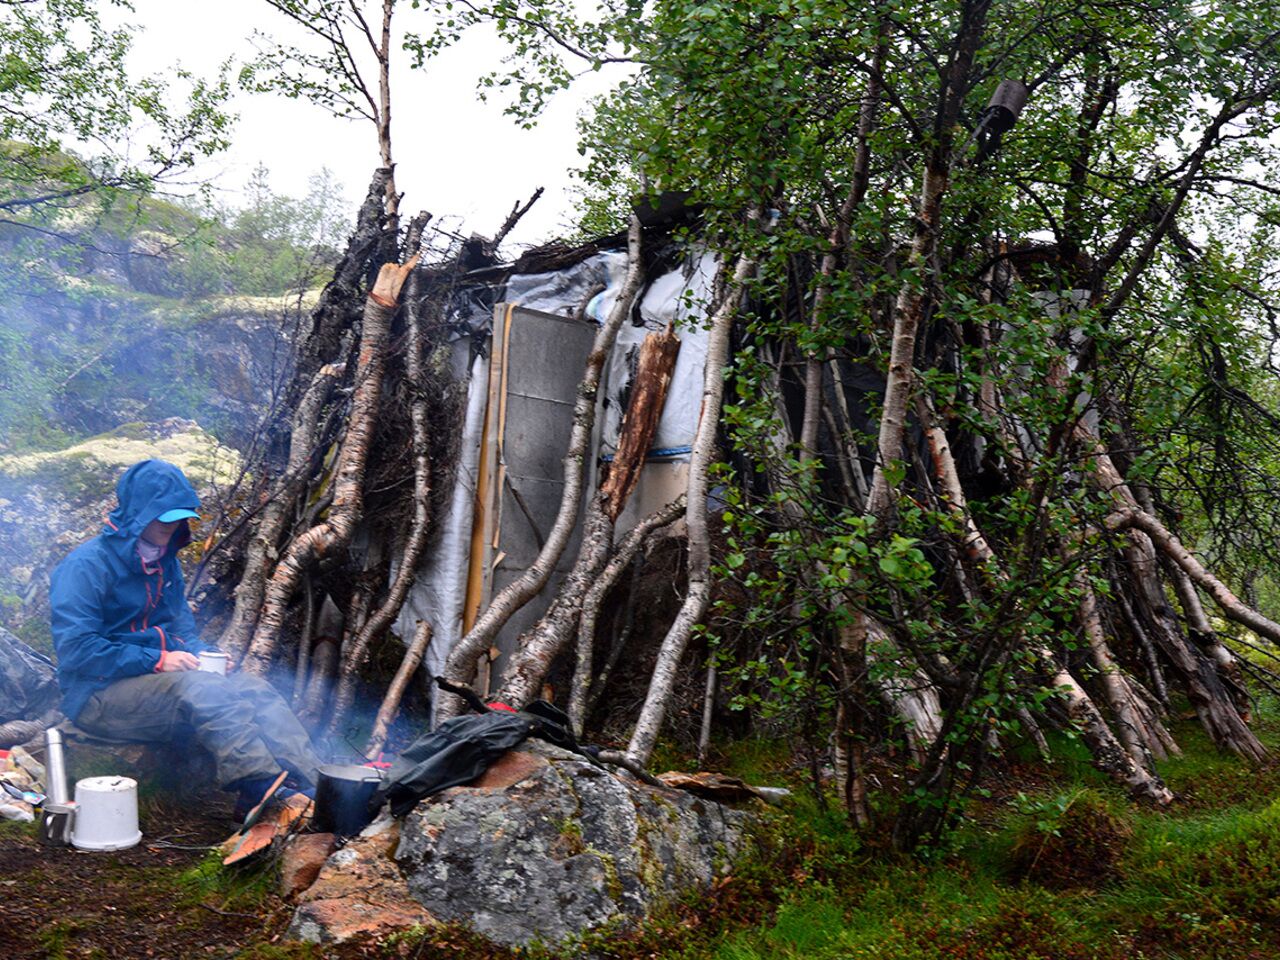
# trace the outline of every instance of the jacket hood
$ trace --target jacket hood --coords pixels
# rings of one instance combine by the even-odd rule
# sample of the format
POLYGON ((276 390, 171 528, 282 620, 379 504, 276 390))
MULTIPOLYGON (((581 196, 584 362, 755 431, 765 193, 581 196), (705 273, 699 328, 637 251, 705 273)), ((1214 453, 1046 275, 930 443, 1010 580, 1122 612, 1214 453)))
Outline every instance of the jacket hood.
MULTIPOLYGON (((104 536, 131 547, 149 523, 167 511, 180 508, 198 510, 200 503, 198 495, 178 466, 161 460, 146 460, 133 465, 123 474, 117 485, 118 506, 111 513, 104 528, 104 536)), ((184 523, 175 533, 167 552, 172 553, 190 541, 189 527, 184 523)))

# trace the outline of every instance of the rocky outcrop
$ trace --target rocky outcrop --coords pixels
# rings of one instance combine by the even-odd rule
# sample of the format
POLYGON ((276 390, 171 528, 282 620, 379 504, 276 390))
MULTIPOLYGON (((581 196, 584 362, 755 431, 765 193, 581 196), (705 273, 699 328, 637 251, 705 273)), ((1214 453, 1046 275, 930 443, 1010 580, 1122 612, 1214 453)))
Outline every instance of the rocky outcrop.
POLYGON ((685 891, 708 888, 741 851, 749 814, 680 791, 657 789, 606 771, 571 753, 534 743, 510 753, 472 785, 450 789, 419 804, 400 824, 398 844, 363 837, 329 858, 316 884, 301 896, 290 934, 311 941, 341 940, 358 932, 439 921, 460 924, 499 944, 558 943, 591 930, 633 924, 685 891), (388 855, 377 857, 379 842, 388 855))

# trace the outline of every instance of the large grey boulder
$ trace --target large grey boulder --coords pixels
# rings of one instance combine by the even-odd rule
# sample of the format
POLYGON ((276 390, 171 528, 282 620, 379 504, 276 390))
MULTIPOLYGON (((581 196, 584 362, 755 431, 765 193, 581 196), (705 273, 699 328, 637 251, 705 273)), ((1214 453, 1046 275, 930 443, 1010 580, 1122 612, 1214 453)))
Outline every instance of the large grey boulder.
POLYGON ((329 859, 315 888, 302 896, 291 932, 308 940, 342 940, 347 916, 358 912, 363 928, 374 923, 368 907, 394 903, 391 920, 404 916, 406 899, 421 909, 416 922, 457 922, 502 945, 556 944, 593 929, 631 924, 686 891, 707 888, 728 869, 741 851, 750 814, 678 791, 649 787, 626 776, 616 776, 571 753, 538 743, 509 753, 471 786, 454 788, 420 803, 402 822, 392 857, 398 869, 394 875, 360 866, 364 881, 351 900, 339 885, 342 874, 354 869, 340 851, 329 859), (371 886, 366 878, 380 872, 384 882, 371 886))

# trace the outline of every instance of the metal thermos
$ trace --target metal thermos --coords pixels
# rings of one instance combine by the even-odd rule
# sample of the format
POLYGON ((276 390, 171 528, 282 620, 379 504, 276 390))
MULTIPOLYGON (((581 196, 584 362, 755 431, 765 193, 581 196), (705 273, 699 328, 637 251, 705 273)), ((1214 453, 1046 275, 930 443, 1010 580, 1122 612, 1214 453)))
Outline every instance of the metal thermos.
POLYGON ((68 788, 62 734, 57 728, 48 728, 45 733, 46 756, 45 760, 46 774, 46 793, 49 804, 66 805, 70 800, 68 788))

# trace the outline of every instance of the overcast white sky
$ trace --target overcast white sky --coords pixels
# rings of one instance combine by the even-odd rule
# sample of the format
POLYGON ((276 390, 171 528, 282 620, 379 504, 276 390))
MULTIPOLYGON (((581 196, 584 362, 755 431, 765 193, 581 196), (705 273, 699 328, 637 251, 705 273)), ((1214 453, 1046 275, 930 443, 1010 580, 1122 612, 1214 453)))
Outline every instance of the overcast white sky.
MULTIPOLYGON (((585 76, 576 88, 559 98, 535 129, 527 131, 502 114, 501 102, 479 103, 475 93, 477 79, 497 64, 505 50, 495 36, 475 33, 420 72, 407 69, 408 55, 396 50, 402 69, 392 73, 393 150, 406 213, 427 209, 438 217, 455 216, 465 221, 464 231, 492 235, 516 200, 525 201, 539 185, 547 191, 508 241, 508 250, 563 234, 570 208, 568 170, 582 164, 577 151, 576 118, 589 96, 603 91, 621 75, 605 73, 585 76)), ((237 96, 234 108, 240 115, 230 152, 205 171, 233 199, 259 161, 269 167, 274 191, 299 197, 305 192, 307 178, 325 165, 336 174, 350 203, 361 199, 378 160, 374 130, 368 121, 340 121, 307 102, 265 95, 237 96)), ((177 63, 200 75, 212 75, 224 58, 249 59, 253 49, 248 39, 256 28, 283 39, 296 39, 288 24, 259 0, 221 0, 199 3, 188 0, 134 0, 135 13, 127 19, 141 27, 134 46, 134 75, 162 72, 177 63)), ((422 15, 406 4, 400 17, 406 25, 422 15)))

